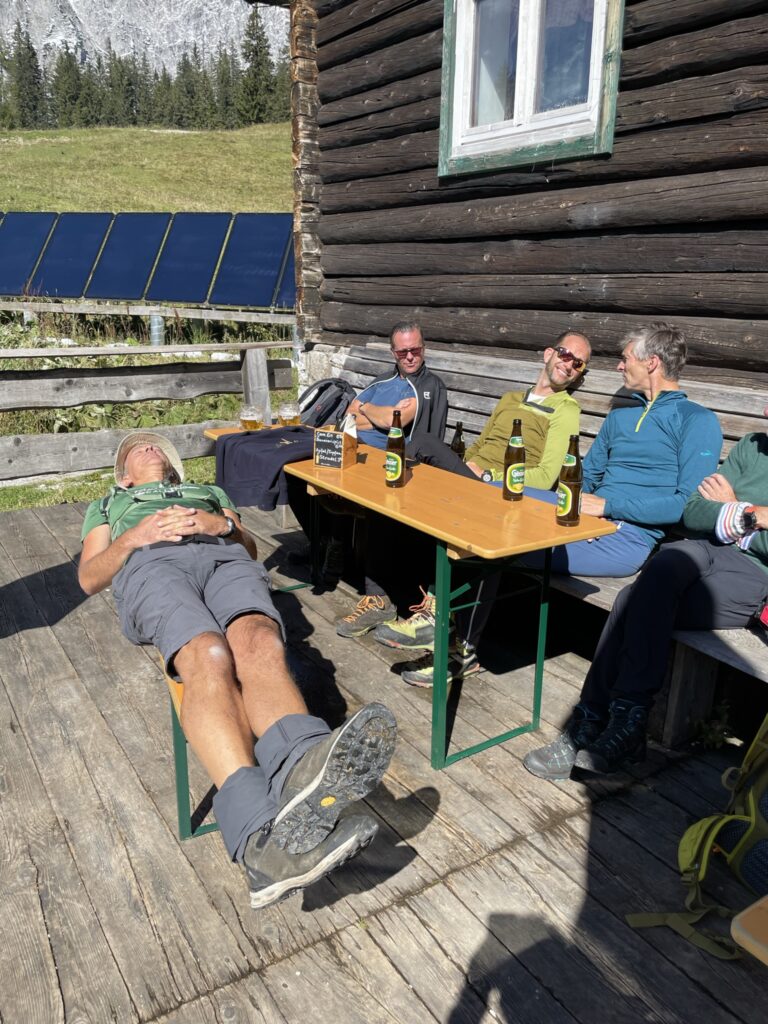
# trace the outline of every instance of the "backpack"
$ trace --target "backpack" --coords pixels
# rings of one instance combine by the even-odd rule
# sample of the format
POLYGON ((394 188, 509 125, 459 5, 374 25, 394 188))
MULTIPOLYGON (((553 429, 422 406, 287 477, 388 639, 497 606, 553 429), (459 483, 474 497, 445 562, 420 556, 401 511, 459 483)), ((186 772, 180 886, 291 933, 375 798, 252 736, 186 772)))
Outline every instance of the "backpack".
POLYGON ((767 714, 740 766, 727 769, 721 781, 731 794, 725 812, 707 817, 692 824, 683 835, 678 846, 678 862, 682 881, 688 890, 685 903, 688 912, 627 915, 627 921, 633 927, 669 926, 697 946, 722 959, 734 959, 740 955, 735 944, 723 936, 712 934, 694 927, 706 914, 712 912, 729 919, 735 912, 726 907, 705 902, 701 890, 713 851, 724 856, 729 867, 744 884, 758 896, 768 895, 768 716, 767 714))
POLYGON ((327 378, 317 381, 305 390, 299 399, 299 405, 302 424, 312 427, 318 427, 331 423, 340 427, 349 406, 356 396, 356 391, 349 383, 341 378, 327 378))

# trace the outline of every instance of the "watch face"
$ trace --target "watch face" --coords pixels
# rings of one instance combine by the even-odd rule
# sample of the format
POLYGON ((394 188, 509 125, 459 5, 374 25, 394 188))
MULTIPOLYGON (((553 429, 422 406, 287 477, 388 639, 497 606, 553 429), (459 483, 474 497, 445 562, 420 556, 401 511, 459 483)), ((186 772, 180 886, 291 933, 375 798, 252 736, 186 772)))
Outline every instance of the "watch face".
POLYGON ((743 520, 745 528, 749 530, 754 530, 757 525, 757 518, 755 513, 750 511, 745 511, 743 514, 743 520))

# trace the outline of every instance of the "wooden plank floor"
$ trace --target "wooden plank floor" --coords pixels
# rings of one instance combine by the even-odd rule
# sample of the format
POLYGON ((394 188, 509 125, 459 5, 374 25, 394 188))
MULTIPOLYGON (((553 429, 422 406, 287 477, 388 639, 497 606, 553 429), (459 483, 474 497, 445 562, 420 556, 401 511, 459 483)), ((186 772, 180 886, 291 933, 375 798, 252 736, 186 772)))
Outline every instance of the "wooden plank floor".
MULTIPOLYGON (((85 599, 74 580, 82 508, 63 506, 0 515, 0 1022, 71 1022, 364 1022, 618 1022, 755 1022, 764 1018, 768 971, 749 958, 735 964, 709 959, 665 929, 633 932, 622 920, 627 911, 679 907, 681 892, 675 869, 676 840, 687 823, 722 803, 718 780, 726 755, 685 757, 656 750, 636 773, 593 784, 546 784, 525 773, 520 760, 541 738, 527 735, 435 774, 429 767, 429 694, 403 686, 393 668, 396 657, 370 640, 343 641, 332 624, 352 603, 348 587, 320 595, 307 590, 276 596, 289 628, 291 663, 313 709, 335 723, 368 699, 385 700, 397 714, 400 738, 391 771, 366 803, 381 825, 377 839, 364 854, 310 890, 263 912, 250 911, 243 875, 228 859, 217 834, 180 844, 176 836, 174 784, 167 694, 154 656, 121 638, 109 593, 85 599)), ((532 694, 531 658, 491 640, 487 656, 494 669, 466 682, 455 720, 454 741, 467 745, 525 718, 532 694)), ((548 659, 543 736, 552 737, 578 692, 587 663, 566 651, 548 659)), ((279 582, 287 549, 299 539, 276 528, 272 516, 250 512, 245 516, 279 582)), ((717 871, 710 889, 735 908, 751 901, 725 872, 717 871)), ((193 780, 198 794, 208 787, 197 768, 193 780)))

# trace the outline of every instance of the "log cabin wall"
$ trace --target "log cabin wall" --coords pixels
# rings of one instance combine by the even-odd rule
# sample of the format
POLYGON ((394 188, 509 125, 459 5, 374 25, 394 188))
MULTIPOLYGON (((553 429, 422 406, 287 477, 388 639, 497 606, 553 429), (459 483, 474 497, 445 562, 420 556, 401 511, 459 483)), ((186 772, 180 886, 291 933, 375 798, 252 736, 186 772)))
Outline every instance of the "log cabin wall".
POLYGON ((768 2, 754 0, 627 0, 613 155, 478 175, 437 179, 443 0, 302 0, 294 5, 294 48, 301 38, 303 63, 317 69, 316 94, 297 111, 297 199, 304 226, 300 321, 303 340, 337 347, 385 338, 394 320, 416 317, 431 344, 509 354, 541 349, 566 327, 583 329, 593 340, 599 365, 612 366, 622 333, 633 325, 664 317, 685 327, 691 351, 689 375, 768 383, 768 321, 766 314, 768 223, 768 2))

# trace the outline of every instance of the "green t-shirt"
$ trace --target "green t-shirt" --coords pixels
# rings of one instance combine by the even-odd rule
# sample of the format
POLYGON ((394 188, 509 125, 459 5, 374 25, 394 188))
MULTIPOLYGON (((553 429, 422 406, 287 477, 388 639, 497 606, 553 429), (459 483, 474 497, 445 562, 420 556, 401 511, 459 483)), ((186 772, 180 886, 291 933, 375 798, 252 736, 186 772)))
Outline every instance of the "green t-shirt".
POLYGON ((91 502, 86 511, 81 536, 83 540, 91 530, 100 525, 109 524, 113 541, 128 529, 136 525, 145 517, 165 508, 176 505, 204 510, 218 515, 224 507, 235 511, 236 506, 221 488, 214 486, 191 484, 171 484, 162 481, 126 488, 115 484, 104 498, 91 502))

